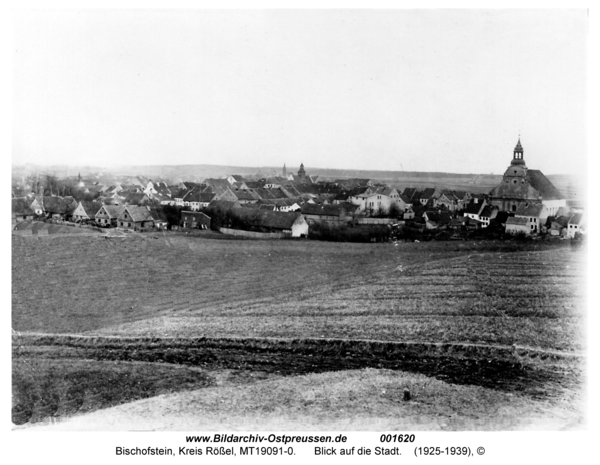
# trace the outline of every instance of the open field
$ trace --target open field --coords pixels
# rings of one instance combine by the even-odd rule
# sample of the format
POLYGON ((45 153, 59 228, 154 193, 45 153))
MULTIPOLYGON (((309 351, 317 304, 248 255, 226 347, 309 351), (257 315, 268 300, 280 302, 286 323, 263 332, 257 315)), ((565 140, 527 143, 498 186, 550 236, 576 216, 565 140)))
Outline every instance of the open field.
MULTIPOLYGON (((68 416, 75 412, 62 405, 55 394, 76 392, 78 383, 93 394, 81 413, 180 389, 201 392, 219 389, 212 373, 229 371, 244 379, 242 390, 250 393, 257 379, 277 381, 282 375, 293 386, 297 377, 338 370, 352 378, 357 368, 391 369, 410 377, 426 376, 449 393, 458 388, 491 391, 533 402, 548 402, 556 409, 572 408, 580 424, 582 414, 575 405, 581 390, 585 313, 585 250, 562 243, 462 242, 355 244, 308 241, 242 241, 168 235, 131 235, 124 238, 66 237, 13 237, 13 369, 18 382, 13 393, 14 420, 35 422, 49 416, 68 416), (144 377, 148 382, 114 388, 116 378, 135 380, 144 377), (37 367, 37 379, 24 375, 31 366, 37 367), (158 366, 155 377, 143 374, 153 366, 158 366)), ((468 412, 466 404, 456 409, 458 417, 468 412)), ((304 413, 299 415, 311 415, 312 407, 306 403, 304 413)), ((345 412, 360 419, 364 411, 345 412)))
POLYGON ((292 377, 269 378, 249 384, 228 385, 161 395, 75 417, 59 423, 33 425, 29 430, 72 431, 88 430, 247 431, 336 431, 403 431, 542 430, 579 429, 583 427, 581 415, 581 399, 568 395, 568 405, 561 405, 554 400, 533 400, 518 393, 506 393, 478 386, 456 385, 422 375, 384 369, 364 369, 321 373, 315 373, 292 377), (403 402, 403 389, 410 389, 411 401, 403 402))

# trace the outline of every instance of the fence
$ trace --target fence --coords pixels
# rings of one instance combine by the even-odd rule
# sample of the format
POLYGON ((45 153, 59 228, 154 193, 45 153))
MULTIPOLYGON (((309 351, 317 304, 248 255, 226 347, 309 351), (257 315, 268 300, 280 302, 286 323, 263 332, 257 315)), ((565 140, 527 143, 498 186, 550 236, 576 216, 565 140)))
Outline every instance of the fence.
POLYGON ((224 234, 253 238, 260 239, 280 239, 287 238, 291 237, 291 233, 278 232, 276 233, 265 233, 249 231, 235 229, 225 228, 219 228, 219 231, 224 234))

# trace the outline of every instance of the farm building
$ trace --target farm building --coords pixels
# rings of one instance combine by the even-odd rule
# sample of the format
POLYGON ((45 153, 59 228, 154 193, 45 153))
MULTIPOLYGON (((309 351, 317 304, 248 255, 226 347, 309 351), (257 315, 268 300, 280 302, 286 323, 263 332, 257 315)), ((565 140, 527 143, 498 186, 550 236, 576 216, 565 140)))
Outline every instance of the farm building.
POLYGON ((35 211, 29 206, 29 202, 25 199, 12 199, 12 219, 13 223, 29 220, 33 220, 35 215, 35 211))
POLYGON ((72 220, 75 221, 94 220, 96 215, 102 206, 100 203, 92 201, 80 201, 77 206, 73 212, 72 216, 72 220))
POLYGON ((125 229, 142 230, 154 227, 154 220, 148 207, 142 206, 125 206, 121 213, 117 219, 117 226, 125 229))
POLYGON ((210 229, 211 218, 207 215, 201 212, 189 211, 181 211, 181 225, 183 228, 200 229, 210 229))
POLYGON ((439 212, 431 211, 426 211, 422 216, 425 222, 425 229, 439 229, 446 228, 451 221, 452 218, 449 212, 443 211, 439 212))
POLYGON ((62 220, 66 220, 70 219, 72 213, 78 204, 76 200, 72 197, 44 196, 43 199, 43 209, 47 216, 54 219, 62 220))
POLYGON ((290 234, 293 237, 300 237, 308 235, 309 226, 306 220, 302 214, 298 212, 290 212, 288 213, 250 208, 240 208, 232 211, 233 214, 239 222, 247 225, 255 229, 259 229, 266 232, 281 232, 290 234))
POLYGON ((307 222, 311 224, 317 221, 337 224, 352 221, 352 213, 341 205, 320 205, 307 203, 302 206, 301 211, 307 222))
POLYGON ((124 208, 123 206, 111 205, 103 205, 100 209, 95 216, 95 220, 97 224, 108 227, 117 227, 117 219, 120 214, 124 208))

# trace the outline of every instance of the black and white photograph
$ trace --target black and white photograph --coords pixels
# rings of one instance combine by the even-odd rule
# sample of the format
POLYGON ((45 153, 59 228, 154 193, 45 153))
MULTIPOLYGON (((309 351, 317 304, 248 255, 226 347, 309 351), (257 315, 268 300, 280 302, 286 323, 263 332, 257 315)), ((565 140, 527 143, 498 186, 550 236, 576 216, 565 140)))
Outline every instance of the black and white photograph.
POLYGON ((10 433, 19 437, 42 432, 336 432, 440 433, 579 432, 589 429, 588 257, 590 242, 588 179, 588 81, 589 11, 584 8, 524 9, 269 9, 246 9, 12 9, 10 183, 11 188, 10 320, 10 433))

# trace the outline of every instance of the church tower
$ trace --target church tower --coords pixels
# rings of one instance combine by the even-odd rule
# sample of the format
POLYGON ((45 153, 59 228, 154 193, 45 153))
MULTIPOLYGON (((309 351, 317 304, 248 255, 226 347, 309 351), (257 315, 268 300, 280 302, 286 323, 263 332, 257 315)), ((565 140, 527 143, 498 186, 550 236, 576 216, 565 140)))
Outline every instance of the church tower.
POLYGON ((283 166, 282 176, 285 178, 287 178, 287 172, 285 162, 283 166))
POLYGON ((301 163, 300 168, 298 172, 298 176, 300 179, 304 179, 306 175, 306 174, 303 163, 301 163))
POLYGON ((511 165, 525 165, 525 162, 523 157, 524 155, 524 151, 520 141, 520 135, 517 144, 514 149, 513 154, 513 159, 511 163, 511 165))

